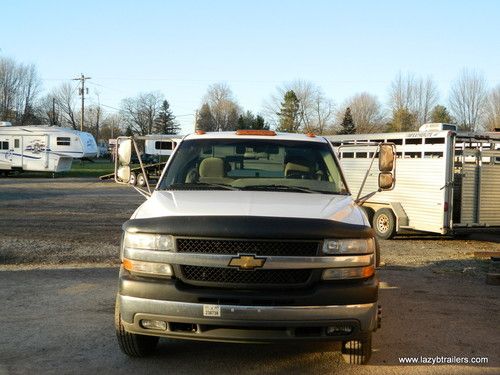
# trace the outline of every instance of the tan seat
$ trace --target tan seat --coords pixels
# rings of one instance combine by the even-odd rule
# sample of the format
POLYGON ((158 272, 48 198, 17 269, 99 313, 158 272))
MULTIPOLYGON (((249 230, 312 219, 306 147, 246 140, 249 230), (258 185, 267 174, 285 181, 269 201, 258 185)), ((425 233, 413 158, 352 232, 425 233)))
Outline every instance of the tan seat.
POLYGON ((285 178, 289 178, 287 177, 294 178, 310 178, 310 168, 304 165, 288 162, 285 166, 285 178))
POLYGON ((215 183, 220 183, 225 184, 229 183, 233 181, 233 179, 225 177, 224 161, 220 158, 210 157, 205 159, 200 163, 199 170, 200 182, 215 183))

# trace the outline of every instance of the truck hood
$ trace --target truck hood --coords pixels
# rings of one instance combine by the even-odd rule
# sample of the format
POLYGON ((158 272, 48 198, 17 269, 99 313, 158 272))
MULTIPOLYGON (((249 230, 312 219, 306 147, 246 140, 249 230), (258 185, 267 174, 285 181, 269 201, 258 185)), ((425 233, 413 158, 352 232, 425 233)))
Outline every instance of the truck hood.
POLYGON ((351 196, 286 192, 238 191, 155 191, 149 199, 138 208, 132 217, 134 219, 168 216, 256 216, 328 219, 346 223, 362 225, 369 225, 362 211, 352 200, 351 196))

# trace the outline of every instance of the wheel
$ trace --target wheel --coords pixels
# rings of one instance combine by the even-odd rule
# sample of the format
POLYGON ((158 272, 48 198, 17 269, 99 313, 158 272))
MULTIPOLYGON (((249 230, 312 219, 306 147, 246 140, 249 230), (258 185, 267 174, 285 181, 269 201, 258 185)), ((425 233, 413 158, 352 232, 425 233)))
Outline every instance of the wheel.
POLYGON ((365 213, 366 214, 369 221, 369 223, 373 223, 373 219, 375 211, 373 209, 369 207, 361 206, 361 208, 365 213))
POLYGON ((150 355, 155 351, 159 338, 160 337, 142 335, 126 332, 122 324, 121 320, 119 300, 117 296, 115 306, 115 330, 119 345, 122 352, 131 357, 144 357, 150 355))
POLYGON ((382 239, 390 239, 395 236, 396 230, 396 220, 392 210, 386 208, 382 208, 375 212, 373 219, 373 228, 375 231, 377 236, 382 239))
POLYGON ((141 187, 147 186, 146 185, 146 178, 144 174, 143 173, 139 173, 137 176, 137 185, 141 187))
POLYGON ((366 334, 360 339, 342 342, 341 353, 343 358, 346 363, 353 364, 367 364, 371 356, 372 348, 372 332, 366 334))
POLYGON ((135 186, 137 182, 136 174, 133 172, 131 172, 130 175, 129 184, 133 186, 135 186))

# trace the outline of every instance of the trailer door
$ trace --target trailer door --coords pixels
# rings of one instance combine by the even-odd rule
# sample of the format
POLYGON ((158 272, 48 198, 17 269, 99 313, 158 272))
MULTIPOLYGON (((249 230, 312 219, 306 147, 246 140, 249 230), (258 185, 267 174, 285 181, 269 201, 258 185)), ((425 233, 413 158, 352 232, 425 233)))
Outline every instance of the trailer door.
POLYGON ((22 168, 22 137, 20 136, 15 136, 14 138, 13 136, 12 153, 12 167, 17 167, 22 168))
POLYGON ((479 185, 478 189, 479 193, 478 198, 479 200, 478 205, 479 209, 478 216, 478 221, 481 226, 500 226, 500 150, 482 151, 482 159, 479 176, 479 185))
POLYGON ((485 151, 465 149, 463 157, 461 196, 461 207, 460 224, 470 226, 500 226, 500 196, 498 193, 500 190, 500 150, 489 150, 485 151))
POLYGON ((0 169, 5 170, 10 170, 12 165, 12 152, 10 146, 10 142, 9 138, 5 137, 0 137, 0 169))

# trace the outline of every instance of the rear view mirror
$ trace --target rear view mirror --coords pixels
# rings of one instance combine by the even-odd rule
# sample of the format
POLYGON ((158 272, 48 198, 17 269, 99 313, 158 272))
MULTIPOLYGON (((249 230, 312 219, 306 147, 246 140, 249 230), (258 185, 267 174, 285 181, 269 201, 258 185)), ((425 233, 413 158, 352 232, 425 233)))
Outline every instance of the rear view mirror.
POLYGON ((118 180, 119 180, 122 182, 127 183, 130 181, 131 171, 130 166, 120 166, 118 168, 116 176, 118 180))
POLYGON ((393 144, 385 143, 381 143, 379 151, 379 170, 382 172, 392 172, 394 169, 396 156, 395 147, 393 144))
POLYGON ((120 165, 129 165, 131 161, 132 149, 132 140, 130 139, 120 139, 119 137, 118 142, 118 147, 117 151, 118 155, 118 161, 120 165))
POLYGON ((395 179, 396 157, 396 149, 394 144, 390 143, 381 143, 379 147, 379 169, 380 173, 378 179, 379 190, 383 191, 386 190, 392 190, 395 185, 395 179))
POLYGON ((115 182, 120 183, 128 183, 130 179, 131 174, 131 170, 130 166, 132 153, 133 142, 130 137, 118 137, 117 139, 115 165, 115 182))
POLYGON ((392 190, 394 186, 395 182, 394 175, 390 172, 381 172, 383 173, 379 173, 378 181, 379 189, 383 191, 386 190, 392 190))

